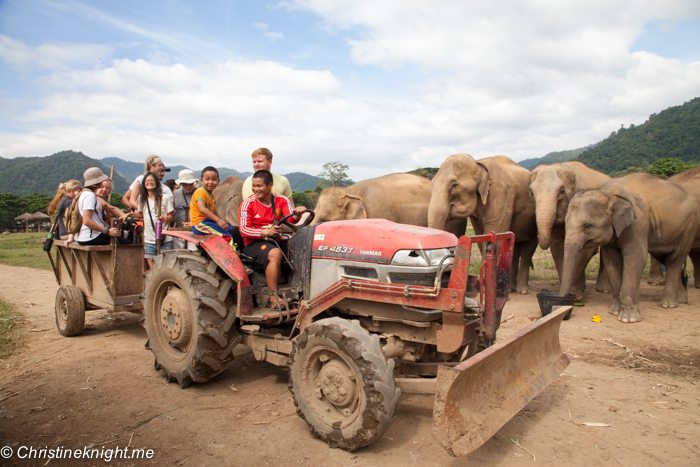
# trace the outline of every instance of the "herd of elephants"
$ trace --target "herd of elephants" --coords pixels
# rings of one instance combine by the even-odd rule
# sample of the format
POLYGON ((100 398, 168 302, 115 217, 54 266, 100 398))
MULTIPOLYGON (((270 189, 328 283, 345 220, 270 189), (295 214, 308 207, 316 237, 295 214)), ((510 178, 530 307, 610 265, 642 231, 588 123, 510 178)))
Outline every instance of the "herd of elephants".
MULTIPOLYGON (((639 293, 641 278, 649 254, 652 258, 649 283, 665 284, 660 306, 671 308, 687 302, 687 282, 684 271, 688 255, 693 262, 695 286, 700 288, 700 231, 698 227, 700 215, 700 166, 664 179, 641 172, 613 179, 576 161, 539 166, 530 172, 503 155, 476 160, 464 153, 447 157, 432 181, 418 175, 399 173, 362 181, 347 187, 331 187, 321 191, 316 206, 314 223, 347 219, 381 218, 396 222, 445 230, 459 236, 464 234, 469 218, 476 233, 513 231, 516 240, 510 278, 511 290, 523 294, 529 293, 528 277, 533 255, 538 245, 544 250, 550 248, 561 283, 559 294, 575 293, 579 299, 585 288, 585 270, 590 259, 600 251, 600 265, 596 287, 598 292, 612 292, 611 313, 624 323, 640 322, 639 293), (664 280, 662 265, 667 269, 664 280)), ((216 189, 217 209, 232 225, 238 225, 242 180, 230 177, 216 189)))

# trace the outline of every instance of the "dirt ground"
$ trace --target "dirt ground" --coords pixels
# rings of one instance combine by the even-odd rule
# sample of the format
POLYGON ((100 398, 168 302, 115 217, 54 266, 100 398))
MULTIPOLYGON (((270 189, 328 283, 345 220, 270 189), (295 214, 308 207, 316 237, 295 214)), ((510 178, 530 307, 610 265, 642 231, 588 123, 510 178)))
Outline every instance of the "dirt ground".
MULTIPOLYGON (((468 457, 452 459, 431 438, 432 397, 420 395, 401 396, 394 422, 383 438, 369 447, 351 453, 331 448, 311 435, 305 422, 295 414, 285 370, 256 360, 242 347, 237 348, 237 359, 232 368, 212 382, 183 390, 176 384, 167 384, 162 373, 153 370, 153 354, 144 348, 146 334, 139 324, 140 316, 128 313, 108 314, 103 311, 88 311, 86 331, 79 337, 63 338, 54 328, 54 300, 57 287, 51 272, 0 265, 0 296, 16 305, 23 315, 26 344, 14 357, 0 361, 0 447, 12 447, 15 456, 0 460, 0 465, 47 465, 46 459, 17 459, 20 447, 77 449, 92 445, 97 449, 134 448, 153 449, 152 459, 112 459, 111 465, 209 466, 236 465, 373 466, 385 465, 496 466, 549 465, 614 466, 700 466, 700 289, 689 290, 690 304, 668 311, 657 306, 663 289, 642 284, 642 323, 622 324, 607 313, 610 295, 596 293, 591 282, 582 307, 576 307, 571 320, 562 323, 561 342, 572 363, 562 375, 500 430, 497 435, 468 457), (603 319, 599 324, 590 320, 595 313, 603 319)), ((500 339, 540 317, 536 297, 513 295, 505 309, 500 339)), ((105 459, 51 460, 48 465, 104 465, 105 459)), ((532 290, 557 290, 556 282, 534 282, 532 290)))

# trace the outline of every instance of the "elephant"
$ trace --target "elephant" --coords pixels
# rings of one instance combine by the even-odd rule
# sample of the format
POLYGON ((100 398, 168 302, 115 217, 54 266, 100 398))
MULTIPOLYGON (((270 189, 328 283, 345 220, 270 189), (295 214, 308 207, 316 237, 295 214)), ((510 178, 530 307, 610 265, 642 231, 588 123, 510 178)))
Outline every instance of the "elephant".
POLYGON ((396 173, 362 181, 346 187, 328 187, 321 192, 314 209, 315 215, 312 225, 328 221, 356 219, 377 218, 387 219, 394 222, 419 226, 427 226, 428 206, 430 200, 432 188, 431 181, 421 176, 404 173, 396 173))
POLYGON ((625 324, 642 321, 639 309, 639 290, 642 273, 649 253, 665 264, 667 268, 667 279, 660 305, 665 308, 677 307, 679 303, 687 303, 687 291, 681 279, 682 266, 693 242, 700 218, 697 202, 691 192, 675 183, 645 173, 636 173, 608 181, 600 189, 581 192, 572 197, 565 221, 566 230, 563 273, 559 295, 564 296, 570 290, 574 277, 576 259, 583 248, 600 246, 612 289, 613 301, 609 311, 625 324))
POLYGON ((512 231, 515 235, 515 243, 510 274, 510 290, 523 294, 529 293, 528 274, 534 252, 537 246, 537 228, 535 218, 535 204, 530 195, 528 182, 529 171, 515 163, 506 156, 494 156, 476 161, 469 154, 458 154, 450 156, 443 162, 433 180, 433 190, 428 211, 428 227, 451 231, 449 223, 465 222, 470 218, 476 234, 480 235, 490 231, 499 232, 512 231))
MULTIPOLYGON (((668 178, 668 180, 677 183, 690 191, 694 196, 699 206, 700 204, 700 166, 674 175, 668 178)), ((694 284, 696 288, 700 288, 700 228, 695 234, 694 241, 689 256, 693 264, 694 270, 694 284)), ((663 274, 661 264, 652 257, 650 266, 648 283, 654 285, 663 285, 665 280, 663 274)))
POLYGON ((217 201, 215 206, 218 213, 228 222, 233 226, 239 226, 239 208, 243 201, 242 192, 243 180, 232 175, 227 177, 225 181, 217 186, 214 190, 217 201))
MULTIPOLYGON (((565 219, 571 197, 580 191, 599 188, 612 178, 607 175, 589 168, 580 162, 573 161, 548 165, 540 165, 531 172, 529 178, 529 184, 530 192, 535 204, 537 228, 539 246, 543 251, 551 247, 551 252, 560 280, 562 276, 562 268, 564 255, 565 219)), ((599 251, 597 247, 583 249, 578 258, 571 290, 579 299, 585 289, 585 269, 589 261, 599 251)), ((610 287, 601 262, 596 288, 599 292, 610 292, 610 287)))

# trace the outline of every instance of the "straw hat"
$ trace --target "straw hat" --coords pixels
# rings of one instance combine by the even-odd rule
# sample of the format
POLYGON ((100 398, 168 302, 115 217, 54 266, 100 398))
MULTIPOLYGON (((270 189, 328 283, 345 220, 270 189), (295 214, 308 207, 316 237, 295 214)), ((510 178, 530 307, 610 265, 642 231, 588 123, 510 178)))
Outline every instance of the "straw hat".
POLYGON ((110 178, 102 172, 100 168, 96 167, 93 167, 86 170, 83 175, 85 181, 84 186, 87 187, 95 185, 100 183, 110 178))
POLYGON ((193 171, 189 169, 185 169, 180 171, 178 175, 180 177, 175 181, 178 185, 183 184, 192 184, 198 181, 193 171))

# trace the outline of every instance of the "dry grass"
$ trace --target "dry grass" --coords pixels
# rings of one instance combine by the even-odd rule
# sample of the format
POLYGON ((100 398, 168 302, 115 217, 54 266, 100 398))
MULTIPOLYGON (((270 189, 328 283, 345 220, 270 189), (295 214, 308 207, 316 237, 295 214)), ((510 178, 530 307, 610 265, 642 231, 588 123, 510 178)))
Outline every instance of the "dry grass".
POLYGON ((9 303, 2 300, 0 300, 0 360, 9 356, 22 344, 22 336, 17 327, 20 316, 9 303))
MULTIPOLYGON (((530 271, 529 276, 530 280, 539 281, 559 281, 556 266, 549 250, 543 251, 538 247, 533 257, 533 263, 534 267, 530 271)), ((595 255, 590 261, 586 269, 586 279, 594 281, 597 279, 600 260, 600 255, 595 255)), ((470 274, 477 274, 481 256, 477 247, 472 254, 472 263, 470 266, 470 274)), ((649 257, 643 272, 642 279, 645 280, 649 277, 649 267, 651 260, 649 257)), ((693 277, 693 264, 688 260, 686 268, 688 277, 693 277)))

